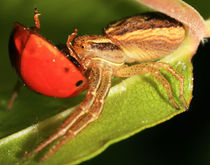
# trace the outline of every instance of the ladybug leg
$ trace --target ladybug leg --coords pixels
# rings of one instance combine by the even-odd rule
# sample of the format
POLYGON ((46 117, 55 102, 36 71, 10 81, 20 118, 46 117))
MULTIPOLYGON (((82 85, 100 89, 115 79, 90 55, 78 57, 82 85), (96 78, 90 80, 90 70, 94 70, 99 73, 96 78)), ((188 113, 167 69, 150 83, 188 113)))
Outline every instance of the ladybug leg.
POLYGON ((96 120, 97 120, 101 113, 104 105, 104 103, 108 93, 111 86, 111 72, 104 72, 103 75, 100 85, 100 86, 96 93, 96 97, 92 108, 86 115, 82 116, 84 118, 81 118, 73 123, 71 128, 70 126, 67 132, 58 143, 53 146, 50 150, 41 160, 41 161, 45 161, 47 159, 54 153, 64 144, 70 139, 71 139, 77 135, 85 128, 91 123, 96 120))
POLYGON ((20 80, 17 80, 16 84, 13 90, 13 92, 7 107, 8 110, 11 110, 13 106, 13 104, 15 100, 18 96, 20 89, 23 84, 20 80))
POLYGON ((161 83, 166 90, 167 92, 168 97, 173 106, 177 109, 180 109, 173 97, 170 83, 168 82, 164 76, 160 73, 159 69, 162 68, 164 69, 173 75, 174 77, 180 81, 180 96, 182 103, 187 110, 188 107, 185 100, 183 96, 184 84, 184 77, 170 66, 169 64, 163 63, 150 62, 148 63, 137 64, 135 65, 129 66, 125 66, 115 72, 114 75, 121 77, 129 77, 134 75, 150 73, 151 74, 161 83))
POLYGON ((89 78, 89 85, 85 100, 81 103, 79 107, 67 118, 61 126, 59 130, 38 146, 34 150, 30 152, 25 154, 24 157, 27 157, 31 155, 40 151, 48 145, 60 137, 65 135, 72 126, 79 118, 87 113, 91 108, 94 102, 96 95, 96 91, 98 90, 102 76, 102 70, 97 68, 91 71, 89 78))
POLYGON ((40 30, 40 23, 39 19, 40 13, 39 14, 36 7, 34 10, 34 16, 35 28, 36 30, 40 30))

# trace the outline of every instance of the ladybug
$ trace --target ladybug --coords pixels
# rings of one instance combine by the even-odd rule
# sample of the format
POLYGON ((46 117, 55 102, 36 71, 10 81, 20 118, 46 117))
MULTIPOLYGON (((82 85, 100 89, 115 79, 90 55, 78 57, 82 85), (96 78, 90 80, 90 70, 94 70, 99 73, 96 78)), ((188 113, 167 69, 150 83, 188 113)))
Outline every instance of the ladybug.
POLYGON ((35 10, 34 18, 36 27, 27 28, 19 23, 15 23, 14 28, 10 37, 9 46, 9 51, 10 59, 12 66, 14 66, 18 74, 19 74, 25 85, 34 91, 47 96, 58 97, 62 98, 69 97, 73 97, 77 95, 86 88, 86 79, 82 72, 80 65, 76 59, 70 55, 68 50, 66 51, 67 48, 63 48, 61 51, 55 46, 41 35, 38 32, 40 28, 39 15, 36 9, 35 10))

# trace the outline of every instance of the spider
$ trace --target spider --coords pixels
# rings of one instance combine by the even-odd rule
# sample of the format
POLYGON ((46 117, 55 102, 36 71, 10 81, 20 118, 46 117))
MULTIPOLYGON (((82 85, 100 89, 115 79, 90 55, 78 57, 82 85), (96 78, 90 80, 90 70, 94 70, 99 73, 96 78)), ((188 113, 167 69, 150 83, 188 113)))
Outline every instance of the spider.
MULTIPOLYGON (((185 100, 184 95, 184 76, 175 70, 170 64, 163 62, 156 62, 166 56, 167 56, 179 47, 185 37, 185 28, 181 23, 170 17, 160 13, 155 12, 151 12, 123 19, 107 27, 104 32, 105 36, 99 35, 86 35, 77 37, 77 29, 69 36, 66 45, 71 56, 76 59, 80 66, 80 71, 86 76, 88 85, 86 97, 82 103, 77 108, 64 122, 60 127, 59 130, 39 145, 32 152, 25 153, 24 158, 40 151, 58 138, 63 137, 50 150, 42 159, 42 161, 47 159, 63 145, 68 140, 76 136, 93 121, 97 120, 101 113, 107 96, 111 86, 111 76, 126 77, 143 74, 151 74, 165 88, 171 105, 178 110, 180 109, 179 105, 175 101, 172 93, 171 86, 167 79, 161 74, 160 69, 164 69, 179 81, 180 85, 179 97, 184 107, 187 109, 188 105, 185 100)), ((35 9, 34 21, 35 19, 35 29, 39 30, 40 26, 39 15, 35 9)))

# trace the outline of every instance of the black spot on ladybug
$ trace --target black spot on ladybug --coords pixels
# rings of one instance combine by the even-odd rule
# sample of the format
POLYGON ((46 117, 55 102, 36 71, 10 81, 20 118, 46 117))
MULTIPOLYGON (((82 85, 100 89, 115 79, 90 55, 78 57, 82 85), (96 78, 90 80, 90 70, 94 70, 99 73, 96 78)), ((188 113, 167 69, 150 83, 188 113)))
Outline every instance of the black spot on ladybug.
POLYGON ((76 83, 76 87, 80 86, 83 82, 84 81, 80 80, 76 83))
POLYGON ((69 72, 69 68, 65 67, 64 70, 65 72, 69 72))

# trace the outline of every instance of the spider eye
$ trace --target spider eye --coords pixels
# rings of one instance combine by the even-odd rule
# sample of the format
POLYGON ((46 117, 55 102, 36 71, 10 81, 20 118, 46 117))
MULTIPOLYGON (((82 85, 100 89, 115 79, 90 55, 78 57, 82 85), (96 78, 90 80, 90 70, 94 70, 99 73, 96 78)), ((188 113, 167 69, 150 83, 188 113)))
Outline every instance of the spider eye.
POLYGON ((82 48, 84 48, 83 44, 81 47, 82 48))

